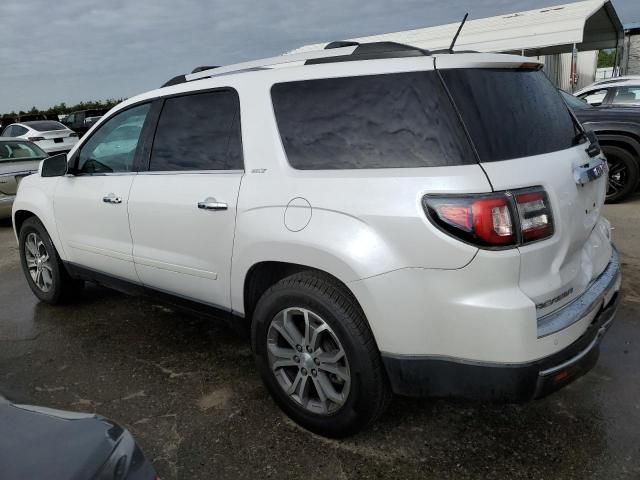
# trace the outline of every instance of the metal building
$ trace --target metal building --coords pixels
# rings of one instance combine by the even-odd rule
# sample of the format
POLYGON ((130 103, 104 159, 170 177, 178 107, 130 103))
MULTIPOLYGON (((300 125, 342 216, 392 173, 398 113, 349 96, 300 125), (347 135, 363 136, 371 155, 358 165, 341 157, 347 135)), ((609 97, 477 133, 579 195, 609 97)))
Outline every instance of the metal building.
POLYGON ((624 75, 640 75, 640 22, 627 24, 624 25, 625 34, 624 41, 624 51, 622 59, 621 68, 624 75))

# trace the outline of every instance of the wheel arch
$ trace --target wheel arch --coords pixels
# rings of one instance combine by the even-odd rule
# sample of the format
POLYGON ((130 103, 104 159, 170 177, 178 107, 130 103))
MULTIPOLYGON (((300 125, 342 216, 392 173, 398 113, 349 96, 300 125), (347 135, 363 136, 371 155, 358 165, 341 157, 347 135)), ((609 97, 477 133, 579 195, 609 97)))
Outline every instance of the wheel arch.
POLYGON ((26 220, 31 217, 36 217, 43 225, 50 237, 59 255, 64 260, 68 260, 62 245, 55 220, 52 203, 46 194, 38 188, 21 186, 18 197, 14 203, 12 216, 14 231, 17 240, 19 236, 20 229, 26 220))
POLYGON ((304 271, 314 272, 320 277, 325 277, 343 289, 356 303, 364 315, 363 309, 355 295, 345 282, 331 273, 323 269, 308 265, 283 261, 266 260, 255 263, 248 269, 244 277, 242 288, 242 305, 244 309, 245 318, 250 319, 257 303, 266 290, 279 281, 291 275, 304 271))

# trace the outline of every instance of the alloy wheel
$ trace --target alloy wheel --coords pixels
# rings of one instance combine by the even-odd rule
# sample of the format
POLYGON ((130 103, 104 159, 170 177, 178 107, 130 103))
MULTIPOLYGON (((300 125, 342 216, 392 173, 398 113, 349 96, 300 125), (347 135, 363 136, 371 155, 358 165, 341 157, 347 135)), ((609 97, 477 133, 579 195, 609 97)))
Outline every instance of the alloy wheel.
POLYGON ((628 169, 625 163, 614 157, 609 159, 607 163, 609 168, 608 183, 606 195, 607 199, 613 197, 625 188, 629 176, 628 169))
POLYGON ((47 292, 53 287, 53 270, 50 256, 43 241, 37 233, 32 232, 27 235, 25 242, 25 246, 24 251, 27 267, 30 275, 35 285, 43 292, 47 292))
POLYGON ((348 360, 344 348, 333 330, 319 315, 305 308, 293 307, 280 311, 271 321, 267 335, 267 347, 269 366, 280 386, 289 397, 308 411, 317 414, 326 415, 334 413, 344 405, 349 395, 351 380, 348 360))

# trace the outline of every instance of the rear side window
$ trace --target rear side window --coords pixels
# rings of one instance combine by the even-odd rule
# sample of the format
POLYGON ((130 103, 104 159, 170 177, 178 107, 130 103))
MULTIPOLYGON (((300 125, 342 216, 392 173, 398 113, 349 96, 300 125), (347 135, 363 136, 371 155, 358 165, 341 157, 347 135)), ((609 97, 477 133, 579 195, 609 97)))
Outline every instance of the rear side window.
POLYGON ((236 91, 227 90, 194 94, 166 99, 158 122, 151 154, 150 171, 226 170, 243 168, 240 134, 239 101, 236 91))
POLYGON ((577 132, 575 125, 567 108, 559 93, 549 81, 542 71, 525 70, 471 69, 441 70, 444 80, 452 95, 482 162, 497 161, 543 154, 566 149, 574 145, 577 132))
POLYGON ((426 167, 470 164, 476 161, 470 146, 453 108, 435 71, 403 73, 301 81, 275 84, 271 92, 276 119, 289 163, 296 169, 357 169, 426 167))

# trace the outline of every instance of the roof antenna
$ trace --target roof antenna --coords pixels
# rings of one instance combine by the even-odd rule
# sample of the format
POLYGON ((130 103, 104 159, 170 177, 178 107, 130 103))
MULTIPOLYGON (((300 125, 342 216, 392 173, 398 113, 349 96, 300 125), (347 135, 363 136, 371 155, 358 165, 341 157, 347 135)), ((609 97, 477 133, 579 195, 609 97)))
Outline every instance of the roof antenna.
POLYGON ((466 12, 461 22, 453 39, 449 48, 449 53, 453 53, 453 48, 462 29, 464 25, 469 14, 466 12))

